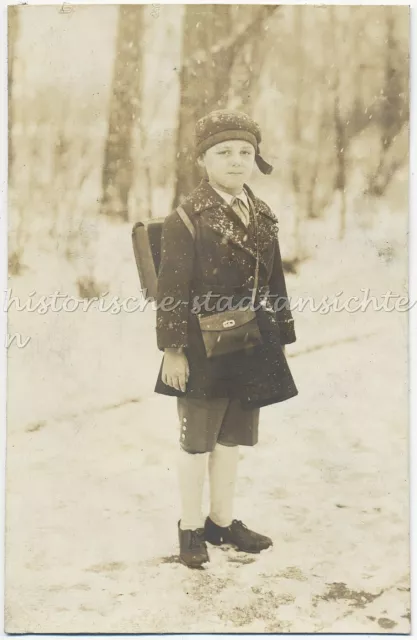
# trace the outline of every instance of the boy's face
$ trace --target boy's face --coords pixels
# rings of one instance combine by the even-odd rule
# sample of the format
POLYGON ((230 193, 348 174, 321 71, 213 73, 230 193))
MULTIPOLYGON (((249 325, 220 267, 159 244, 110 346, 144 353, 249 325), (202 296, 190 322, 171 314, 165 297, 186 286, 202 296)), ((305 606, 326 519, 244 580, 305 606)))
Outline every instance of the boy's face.
POLYGON ((251 143, 241 140, 229 140, 220 143, 208 149, 198 162, 202 166, 206 169, 210 183, 217 186, 225 191, 235 195, 241 192, 244 184, 250 177, 253 170, 255 158, 255 149, 251 143))

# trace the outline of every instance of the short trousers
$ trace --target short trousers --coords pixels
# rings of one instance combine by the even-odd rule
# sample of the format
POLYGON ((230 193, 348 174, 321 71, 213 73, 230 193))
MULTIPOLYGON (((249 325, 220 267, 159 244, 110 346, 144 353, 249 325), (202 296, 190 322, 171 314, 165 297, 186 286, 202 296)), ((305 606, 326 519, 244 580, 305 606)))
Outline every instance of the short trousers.
POLYGON ((180 426, 180 444, 183 449, 191 453, 205 453, 213 450, 217 442, 229 446, 238 445, 253 446, 258 442, 259 408, 243 409, 238 399, 224 398, 189 398, 183 396, 177 398, 177 407, 180 426))

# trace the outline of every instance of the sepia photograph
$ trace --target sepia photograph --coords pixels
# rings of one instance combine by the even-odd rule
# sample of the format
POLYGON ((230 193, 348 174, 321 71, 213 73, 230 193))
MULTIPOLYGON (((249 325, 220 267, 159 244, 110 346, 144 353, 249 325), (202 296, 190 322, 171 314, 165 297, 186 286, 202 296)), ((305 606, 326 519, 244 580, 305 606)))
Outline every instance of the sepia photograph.
POLYGON ((9 634, 411 634, 410 553, 409 313, 413 305, 409 292, 410 7, 393 5, 159 4, 60 4, 7 6, 8 189, 7 194, 8 275, 3 305, 7 318, 7 410, 5 504, 5 632, 9 634))

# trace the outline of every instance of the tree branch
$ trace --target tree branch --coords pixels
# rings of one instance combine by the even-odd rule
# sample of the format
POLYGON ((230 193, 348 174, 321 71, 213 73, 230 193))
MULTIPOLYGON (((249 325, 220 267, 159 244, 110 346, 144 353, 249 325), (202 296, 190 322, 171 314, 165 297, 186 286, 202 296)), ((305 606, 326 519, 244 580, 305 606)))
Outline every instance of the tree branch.
POLYGON ((193 56, 188 60, 183 62, 183 67, 189 67, 195 64, 199 65, 211 57, 221 55, 230 54, 234 57, 239 49, 243 46, 248 39, 259 27, 267 19, 279 8, 279 5, 262 5, 257 16, 249 25, 245 24, 239 26, 236 32, 227 37, 220 40, 208 50, 201 49, 197 50, 193 56))

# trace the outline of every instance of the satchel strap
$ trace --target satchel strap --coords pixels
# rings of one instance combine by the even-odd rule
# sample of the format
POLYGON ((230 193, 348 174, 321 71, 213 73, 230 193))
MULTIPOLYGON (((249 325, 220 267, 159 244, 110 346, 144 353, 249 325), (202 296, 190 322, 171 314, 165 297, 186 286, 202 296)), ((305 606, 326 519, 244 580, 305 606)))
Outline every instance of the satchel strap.
POLYGON ((193 238, 193 240, 195 240, 196 234, 195 228, 191 222, 189 217, 185 211, 182 206, 178 206, 176 210, 178 214, 190 233, 193 238))

